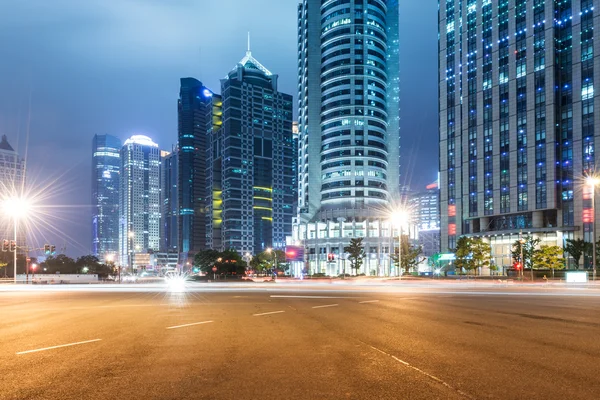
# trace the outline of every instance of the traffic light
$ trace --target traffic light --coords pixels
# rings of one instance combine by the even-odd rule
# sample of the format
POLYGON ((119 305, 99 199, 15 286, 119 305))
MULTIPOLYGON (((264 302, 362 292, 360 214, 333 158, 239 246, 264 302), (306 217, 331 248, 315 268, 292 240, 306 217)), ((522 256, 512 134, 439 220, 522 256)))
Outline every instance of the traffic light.
POLYGON ((2 249, 3 252, 8 252, 9 250, 9 240, 3 240, 2 249))
POLYGON ((332 262, 335 261, 335 255, 332 253, 328 253, 327 258, 328 262, 332 262))
POLYGON ((56 247, 55 245, 51 245, 50 248, 50 253, 51 255, 55 255, 56 253, 56 247))
POLYGON ((10 251, 12 252, 16 252, 17 247, 16 242, 17 241, 11 240, 10 243, 10 251))
POLYGON ((49 244, 45 244, 44 247, 44 253, 47 255, 51 254, 50 253, 50 246, 49 244))
POLYGON ((521 268, 521 264, 519 262, 515 262, 517 263, 514 263, 514 267, 516 270, 520 270, 521 268))

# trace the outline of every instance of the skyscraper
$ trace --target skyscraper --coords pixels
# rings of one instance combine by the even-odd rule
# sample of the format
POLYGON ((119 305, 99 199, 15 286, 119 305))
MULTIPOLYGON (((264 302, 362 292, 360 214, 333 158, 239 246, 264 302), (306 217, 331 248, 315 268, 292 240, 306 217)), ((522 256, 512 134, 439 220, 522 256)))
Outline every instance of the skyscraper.
POLYGON ((92 144, 92 190, 91 194, 92 206, 92 254, 104 261, 105 257, 110 255, 115 260, 119 257, 119 198, 121 162, 120 158, 121 142, 119 138, 109 135, 95 135, 92 144))
POLYGON ((135 135, 126 140, 121 150, 120 220, 119 229, 119 249, 121 265, 135 269, 143 267, 144 265, 136 263, 135 254, 145 254, 151 251, 158 251, 160 244, 160 157, 158 145, 152 141, 149 137, 141 135, 135 135))
POLYGON ((303 242, 308 251, 309 271, 336 274, 342 271, 344 248, 352 237, 364 237, 365 249, 369 255, 363 273, 390 273, 389 256, 392 232, 389 221, 397 202, 399 186, 399 84, 398 1, 370 0, 332 1, 328 0, 302 0, 298 7, 299 169, 299 212, 293 240, 303 242), (327 263, 327 253, 336 254, 336 264, 327 263))
POLYGON ((423 255, 428 257, 440 252, 440 221, 439 198, 439 186, 437 181, 426 186, 425 190, 411 194, 408 202, 410 211, 413 217, 412 221, 416 226, 416 231, 418 238, 418 244, 422 246, 423 251, 423 255))
POLYGON ((206 209, 208 200, 206 174, 207 166, 206 162, 207 138, 211 131, 221 126, 220 113, 221 102, 219 96, 214 96, 212 91, 207 88, 199 81, 193 78, 182 78, 178 103, 178 216, 177 250, 180 254, 180 262, 184 263, 197 252, 206 248, 208 218, 206 209))
POLYGON ((296 172, 294 160, 296 156, 292 133, 292 96, 278 91, 278 76, 273 74, 257 61, 248 49, 247 54, 221 82, 223 105, 223 124, 220 130, 212 132, 210 143, 211 148, 208 154, 208 183, 212 198, 209 207, 212 218, 209 224, 208 247, 224 249, 232 248, 243 254, 249 253, 256 254, 270 247, 281 248, 285 247, 286 236, 291 235, 296 189, 293 185, 296 172))
POLYGON ((165 151, 161 152, 161 199, 160 203, 161 207, 161 240, 160 251, 166 253, 178 253, 178 222, 179 218, 178 205, 178 152, 175 148, 171 153, 165 151))
POLYGON ((594 132, 595 121, 594 103, 600 92, 594 92, 594 69, 600 66, 594 44, 594 26, 600 23, 592 0, 563 1, 525 0, 446 0, 440 2, 439 17, 440 145, 442 250, 454 248, 460 235, 484 236, 491 242, 495 265, 511 266, 510 246, 522 235, 531 234, 541 239, 543 244, 562 245, 565 238, 581 238, 592 242, 592 189, 584 185, 584 176, 595 171, 595 148, 599 138, 594 132))
MULTIPOLYGON (((19 155, 8 142, 6 135, 3 135, 0 142, 0 195, 8 197, 20 197, 27 194, 26 186, 26 161, 22 158, 19 155)), ((15 235, 12 220, 4 218, 0 232, 2 236, 0 240, 13 240, 15 235)), ((22 247, 26 245, 25 229, 19 229, 17 224, 17 246, 22 247)))

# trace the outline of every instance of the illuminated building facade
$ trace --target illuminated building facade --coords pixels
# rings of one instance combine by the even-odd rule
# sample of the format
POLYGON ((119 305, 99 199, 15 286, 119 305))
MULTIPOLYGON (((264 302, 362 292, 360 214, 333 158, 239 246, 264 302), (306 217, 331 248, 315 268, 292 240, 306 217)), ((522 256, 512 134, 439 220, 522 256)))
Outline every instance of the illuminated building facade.
POLYGON ((135 135, 126 140, 121 150, 120 210, 119 233, 119 244, 120 262, 122 266, 135 269, 147 266, 144 264, 136 265, 135 254, 145 254, 159 251, 160 243, 160 219, 161 215, 160 200, 160 153, 158 145, 152 141, 149 137, 141 135, 135 135))
POLYGON ((426 186, 425 190, 414 193, 410 195, 409 204, 409 209, 412 216, 412 221, 415 225, 416 231, 418 238, 416 243, 422 246, 424 256, 429 257, 440 251, 440 220, 439 197, 439 190, 438 183, 435 182, 426 186))
POLYGON ((298 213, 291 242, 305 245, 307 258, 304 270, 335 275, 344 271, 344 249, 353 237, 363 237, 367 258, 361 272, 368 274, 393 274, 389 254, 393 244, 394 231, 389 221, 394 209, 399 208, 399 91, 398 2, 394 0, 302 0, 298 7, 298 78, 299 100, 298 117, 299 128, 298 170, 298 213), (335 254, 335 263, 327 262, 327 254, 335 254))
POLYGON ((223 109, 221 129, 212 132, 207 160, 208 164, 208 190, 213 194, 209 206, 212 217, 209 223, 208 246, 215 249, 235 249, 241 254, 256 254, 268 248, 284 249, 287 236, 291 235, 296 193, 295 178, 297 174, 295 164, 296 153, 293 145, 292 122, 292 96, 278 91, 278 76, 273 74, 257 61, 248 49, 247 54, 221 82, 223 109))
POLYGON ((585 187, 583 177, 595 170, 595 150, 599 137, 594 133, 596 115, 593 105, 600 92, 594 92, 594 76, 598 74, 598 49, 594 37, 594 25, 600 24, 593 0, 441 0, 439 9, 440 169, 442 250, 452 249, 461 235, 485 236, 491 242, 495 265, 503 267, 511 265, 510 246, 521 234, 531 234, 540 238, 543 244, 562 244, 566 238, 583 238, 591 242, 592 213, 591 190, 585 187))
POLYGON ((206 248, 207 238, 207 226, 210 219, 207 213, 207 205, 211 197, 207 191, 207 165, 206 156, 208 140, 213 130, 221 127, 221 99, 195 78, 182 78, 178 103, 178 201, 177 242, 175 250, 180 253, 179 260, 183 264, 191 260, 197 252, 206 248))
POLYGON ((118 260, 119 240, 119 197, 121 161, 120 157, 121 145, 121 140, 115 136, 107 135, 95 135, 92 144, 92 191, 91 195, 92 207, 92 253, 103 262, 108 255, 114 260, 118 260))
POLYGON ((178 197, 178 152, 176 148, 171 152, 161 151, 161 167, 160 171, 161 179, 161 199, 160 203, 161 207, 161 228, 160 241, 161 239, 160 251, 166 253, 178 255, 178 222, 179 218, 178 197))
MULTIPOLYGON (((27 193, 26 186, 26 162, 8 142, 6 135, 3 135, 0 141, 0 190, 2 194, 9 197, 13 194, 18 197, 27 193)), ((3 216, 0 240, 14 240, 14 227, 13 220, 3 216)), ((17 246, 22 247, 26 246, 26 239, 25 230, 17 228, 17 246)), ((18 253, 23 253, 19 248, 18 253)))

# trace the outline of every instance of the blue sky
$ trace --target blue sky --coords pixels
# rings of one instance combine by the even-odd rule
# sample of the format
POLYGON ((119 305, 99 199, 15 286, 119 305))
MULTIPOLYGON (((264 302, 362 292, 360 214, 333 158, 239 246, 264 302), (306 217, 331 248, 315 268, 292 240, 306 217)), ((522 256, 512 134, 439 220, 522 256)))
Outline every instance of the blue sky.
MULTIPOLYGON (((27 151, 30 180, 40 183, 57 178, 56 193, 49 202, 69 207, 55 210, 60 219, 53 220, 62 234, 48 232, 44 240, 60 244, 67 243, 67 254, 77 255, 89 252, 91 231, 90 215, 91 143, 94 133, 109 133, 125 139, 133 134, 147 134, 167 150, 176 142, 176 107, 179 77, 194 76, 218 91, 219 80, 245 55, 247 32, 251 32, 253 55, 280 78, 280 90, 295 95, 296 79, 296 0, 51 0, 5 0, 0 8, 0 40, 2 51, 0 66, 0 130, 23 155, 27 151)), ((401 96, 402 161, 405 181, 417 187, 435 180, 437 168, 437 2, 433 0, 400 0, 401 96)))

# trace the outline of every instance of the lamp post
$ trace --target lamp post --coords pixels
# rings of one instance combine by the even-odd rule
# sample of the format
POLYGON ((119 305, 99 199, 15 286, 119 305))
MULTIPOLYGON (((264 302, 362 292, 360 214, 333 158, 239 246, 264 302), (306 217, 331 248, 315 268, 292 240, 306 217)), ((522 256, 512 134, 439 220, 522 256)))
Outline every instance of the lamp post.
POLYGON ((14 283, 17 284, 17 245, 18 221, 27 217, 27 215, 30 209, 30 204, 27 198, 21 197, 11 197, 3 199, 2 203, 2 207, 5 215, 13 219, 14 237, 14 241, 15 245, 13 250, 14 283))
MULTIPOLYGON (((276 250, 274 250, 271 248, 267 248, 265 251, 269 254, 273 254, 273 265, 276 270, 277 267, 277 257, 276 250)), ((271 272, 273 272, 272 270, 271 272)))
POLYGON ((400 271, 402 267, 402 262, 401 264, 402 256, 402 241, 403 225, 407 223, 409 218, 408 212, 405 210, 399 210, 394 214, 392 218, 393 222, 398 226, 399 234, 399 240, 398 242, 399 246, 398 267, 397 272, 396 270, 397 275, 401 277, 400 271))
POLYGON ((586 182, 591 188, 592 212, 592 221, 593 225, 592 234, 592 257, 593 279, 595 282, 596 278, 596 225, 595 202, 595 189, 596 185, 600 184, 600 178, 591 176, 586 178, 586 182))
MULTIPOLYGON (((111 266, 113 274, 115 271, 115 263, 114 265, 115 258, 113 254, 107 254, 105 257, 105 261, 111 266)), ((118 277, 118 281, 120 284, 120 267, 117 267, 118 277)))
POLYGON ((31 265, 32 275, 32 284, 34 283, 35 275, 35 270, 37 269, 37 265, 38 264, 34 263, 31 265))

